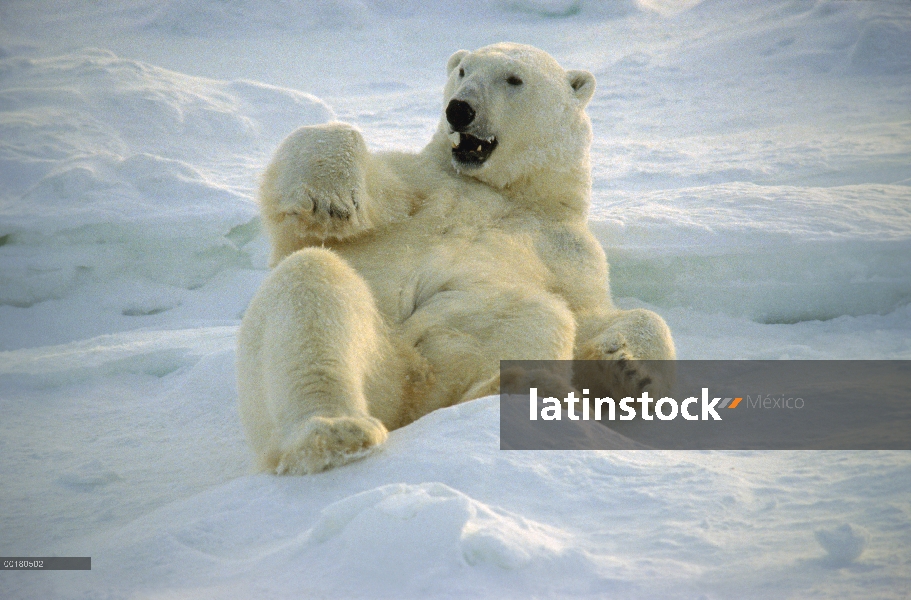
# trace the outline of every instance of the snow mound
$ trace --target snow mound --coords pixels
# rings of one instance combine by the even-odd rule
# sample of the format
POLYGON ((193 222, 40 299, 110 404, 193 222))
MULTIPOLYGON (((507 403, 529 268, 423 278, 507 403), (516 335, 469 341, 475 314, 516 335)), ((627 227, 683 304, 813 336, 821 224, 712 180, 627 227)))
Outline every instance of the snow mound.
POLYGON ((283 136, 297 125, 323 122, 332 118, 332 112, 319 100, 306 94, 247 81, 223 82, 188 76, 117 56, 108 51, 89 49, 68 55, 46 58, 9 57, 0 62, 0 129, 3 133, 0 149, 3 170, 2 225, 5 234, 40 225, 42 233, 54 233, 104 222, 145 225, 178 224, 189 218, 195 221, 241 224, 255 214, 250 202, 251 168, 261 164, 283 136), (239 172, 226 176, 227 166, 234 166, 239 172))
POLYGON ((210 292, 235 287, 251 288, 249 270, 264 263, 265 250, 252 189, 256 176, 281 138, 296 126, 327 121, 334 115, 322 102, 306 94, 248 81, 224 82, 189 76, 119 57, 108 51, 90 49, 45 59, 13 55, 0 61, 0 268, 0 317, 13 323, 0 336, 0 348, 13 348, 25 341, 24 331, 37 332, 31 343, 50 344, 163 322, 163 313, 186 320, 213 316, 213 309, 227 320, 238 317, 248 298, 216 303, 210 292), (82 323, 68 323, 59 307, 64 301, 88 308, 82 323), (67 324, 49 329, 38 324, 49 320, 67 324))
POLYGON ((593 210, 593 227, 606 249, 611 267, 611 285, 616 296, 638 298, 659 307, 682 307, 746 318, 763 323, 792 323, 835 318, 844 315, 887 314, 907 304, 911 294, 911 266, 901 257, 911 256, 911 187, 900 185, 867 185, 815 188, 730 183, 721 185, 623 195, 614 202, 593 210))
POLYGON ((196 330, 140 331, 107 335, 58 346, 32 348, 13 351, 0 352, 0 375, 27 377, 46 385, 65 385, 91 378, 131 373, 139 373, 161 377, 184 367, 190 367, 206 355, 228 349, 233 351, 237 326, 223 326, 196 330))
POLYGON ((418 485, 390 484, 360 493, 327 506, 305 538, 310 561, 321 563, 314 570, 333 574, 341 580, 349 566, 340 568, 331 561, 319 560, 318 556, 348 555, 347 564, 360 564, 361 588, 392 596, 404 582, 406 589, 420 589, 443 577, 456 579, 467 569, 480 569, 494 576, 513 571, 520 572, 525 586, 529 586, 536 572, 552 573, 559 565, 592 576, 592 566, 584 557, 570 550, 571 538, 567 533, 480 502, 442 483, 423 483, 418 485))

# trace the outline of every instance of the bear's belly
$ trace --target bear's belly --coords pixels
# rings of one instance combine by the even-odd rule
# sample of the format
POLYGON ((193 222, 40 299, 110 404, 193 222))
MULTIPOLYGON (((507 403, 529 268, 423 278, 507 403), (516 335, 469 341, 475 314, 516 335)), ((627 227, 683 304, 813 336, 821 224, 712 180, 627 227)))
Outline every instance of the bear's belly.
POLYGON ((546 290, 547 271, 536 252, 533 238, 526 233, 491 227, 422 227, 412 220, 406 227, 389 228, 382 236, 372 235, 362 240, 332 246, 365 280, 372 290, 378 308, 390 324, 401 323, 436 294, 461 291, 468 300, 474 293, 486 295, 500 291, 520 289, 530 292, 546 290))

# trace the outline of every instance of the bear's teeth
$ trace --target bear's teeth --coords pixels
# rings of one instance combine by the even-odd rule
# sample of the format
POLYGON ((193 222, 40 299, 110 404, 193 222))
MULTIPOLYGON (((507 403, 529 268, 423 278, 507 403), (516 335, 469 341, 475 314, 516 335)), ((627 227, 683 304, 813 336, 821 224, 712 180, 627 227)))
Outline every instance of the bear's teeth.
POLYGON ((482 151, 482 147, 480 144, 477 148, 477 152, 481 152, 482 151))
POLYGON ((451 132, 448 136, 452 144, 453 149, 454 148, 458 146, 460 142, 461 134, 457 132, 451 132))

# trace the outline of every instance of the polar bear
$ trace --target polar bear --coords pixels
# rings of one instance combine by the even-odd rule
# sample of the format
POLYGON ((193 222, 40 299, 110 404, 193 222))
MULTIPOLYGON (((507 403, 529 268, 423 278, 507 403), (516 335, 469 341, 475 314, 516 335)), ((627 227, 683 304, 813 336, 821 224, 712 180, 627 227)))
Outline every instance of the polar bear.
POLYGON ((339 122, 299 128, 280 144, 262 178, 259 199, 271 247, 271 271, 247 308, 239 331, 237 365, 240 417, 261 469, 277 473, 308 474, 338 466, 369 453, 385 440, 387 433, 433 410, 499 392, 499 360, 604 359, 619 367, 613 380, 617 394, 636 395, 645 389, 658 397, 668 386, 668 373, 636 359, 669 360, 676 356, 669 329, 659 315, 646 310, 619 310, 611 303, 606 256, 586 224, 591 192, 590 153, 592 130, 585 108, 595 89, 594 75, 582 70, 565 70, 545 51, 524 45, 500 43, 473 51, 461 50, 449 57, 440 125, 428 145, 419 153, 371 153, 356 128, 339 122))

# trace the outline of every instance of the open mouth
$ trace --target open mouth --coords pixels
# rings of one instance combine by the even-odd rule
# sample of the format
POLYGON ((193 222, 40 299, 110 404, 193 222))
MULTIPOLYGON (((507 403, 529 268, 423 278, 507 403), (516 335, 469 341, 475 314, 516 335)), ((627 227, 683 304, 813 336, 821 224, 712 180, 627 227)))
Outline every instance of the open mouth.
POLYGON ((476 137, 466 133, 452 132, 448 136, 452 145, 452 154, 455 160, 461 165, 478 167, 483 164, 490 156, 498 144, 497 140, 494 136, 484 139, 476 137))

